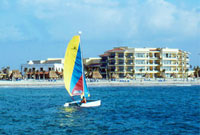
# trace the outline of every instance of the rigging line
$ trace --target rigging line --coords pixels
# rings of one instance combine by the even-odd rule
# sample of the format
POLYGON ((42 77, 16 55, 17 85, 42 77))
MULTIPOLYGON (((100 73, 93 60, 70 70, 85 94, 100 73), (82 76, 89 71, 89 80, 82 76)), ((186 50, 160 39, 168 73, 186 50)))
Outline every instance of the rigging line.
POLYGON ((74 96, 69 96, 71 97, 73 101, 75 101, 73 97, 74 96))

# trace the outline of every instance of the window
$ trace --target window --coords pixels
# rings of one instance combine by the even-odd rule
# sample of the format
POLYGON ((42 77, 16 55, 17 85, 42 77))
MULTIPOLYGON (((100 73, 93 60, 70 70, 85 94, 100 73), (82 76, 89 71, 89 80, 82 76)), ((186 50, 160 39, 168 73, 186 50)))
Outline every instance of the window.
POLYGON ((133 54, 132 53, 128 53, 127 56, 127 58, 132 58, 133 54))
POLYGON ((164 71, 171 71, 171 67, 164 67, 162 68, 166 70, 164 71))
POLYGON ((137 71, 142 71, 140 70, 144 71, 145 69, 145 67, 135 67, 136 72, 137 71))
POLYGON ((120 60, 118 61, 119 65, 123 65, 124 64, 124 60, 120 60))
POLYGON ((133 64, 133 60, 129 60, 128 59, 127 64, 133 64))
POLYGON ((115 71, 115 67, 111 67, 112 68, 110 69, 113 73, 115 71))
POLYGON ((132 71, 133 67, 129 67, 128 66, 127 71, 132 71))
POLYGON ((27 72, 27 68, 24 68, 24 72, 27 72))
POLYGON ((170 53, 164 53, 163 57, 164 56, 166 58, 171 58, 172 54, 170 53))
POLYGON ((171 64, 171 61, 169 60, 165 60, 164 59, 163 64, 171 64))
POLYGON ((135 63, 138 64, 145 64, 145 60, 136 60, 135 63))
POLYGON ((124 76, 123 72, 122 74, 121 72, 119 75, 119 78, 123 78, 124 76))
POLYGON ((118 56, 118 57, 122 58, 120 57, 124 57, 124 54, 123 53, 119 53, 118 56))
POLYGON ((115 53, 111 53, 110 56, 110 58, 114 58, 115 57, 115 53))
POLYGON ((139 58, 144 58, 145 57, 145 53, 136 53, 135 56, 139 58))
POLYGON ((111 60, 109 63, 109 64, 114 65, 115 64, 115 60, 111 60))
POLYGON ((119 71, 124 71, 124 67, 119 67, 119 71))

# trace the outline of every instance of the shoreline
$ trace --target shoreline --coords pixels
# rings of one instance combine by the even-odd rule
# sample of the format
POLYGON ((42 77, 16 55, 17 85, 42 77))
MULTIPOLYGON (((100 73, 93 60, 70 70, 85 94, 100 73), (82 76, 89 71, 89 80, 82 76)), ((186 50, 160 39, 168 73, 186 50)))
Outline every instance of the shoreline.
MULTIPOLYGON (((200 86, 200 80, 191 81, 181 80, 169 80, 158 82, 160 81, 153 80, 149 81, 133 80, 112 81, 106 80, 98 80, 96 81, 87 81, 88 88, 89 87, 95 87, 116 86, 153 86, 200 86)), ((64 81, 62 80, 53 81, 41 80, 23 80, 19 81, 0 81, 0 87, 64 87, 64 81)))

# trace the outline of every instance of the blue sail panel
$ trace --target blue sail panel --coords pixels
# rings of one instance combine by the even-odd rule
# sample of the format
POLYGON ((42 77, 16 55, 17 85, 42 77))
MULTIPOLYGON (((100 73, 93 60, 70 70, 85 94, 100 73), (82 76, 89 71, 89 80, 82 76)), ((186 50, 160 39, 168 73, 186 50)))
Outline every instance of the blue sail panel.
POLYGON ((81 52, 80 45, 79 45, 77 53, 75 62, 72 76, 71 83, 70 91, 71 91, 73 95, 81 95, 83 91, 83 87, 82 72, 82 67, 83 69, 82 65, 82 61, 81 52))
POLYGON ((90 97, 90 95, 89 91, 87 87, 85 76, 86 75, 83 75, 84 83, 84 96, 86 97, 90 97))

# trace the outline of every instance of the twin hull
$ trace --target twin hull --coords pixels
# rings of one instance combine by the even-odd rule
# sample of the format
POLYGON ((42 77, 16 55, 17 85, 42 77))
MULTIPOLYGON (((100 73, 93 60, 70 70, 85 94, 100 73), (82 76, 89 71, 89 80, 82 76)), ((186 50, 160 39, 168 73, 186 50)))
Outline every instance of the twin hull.
POLYGON ((64 107, 76 106, 83 107, 97 107, 101 105, 101 100, 95 100, 97 101, 93 100, 87 100, 87 103, 81 103, 80 99, 79 101, 75 101, 67 103, 64 104, 64 107))

